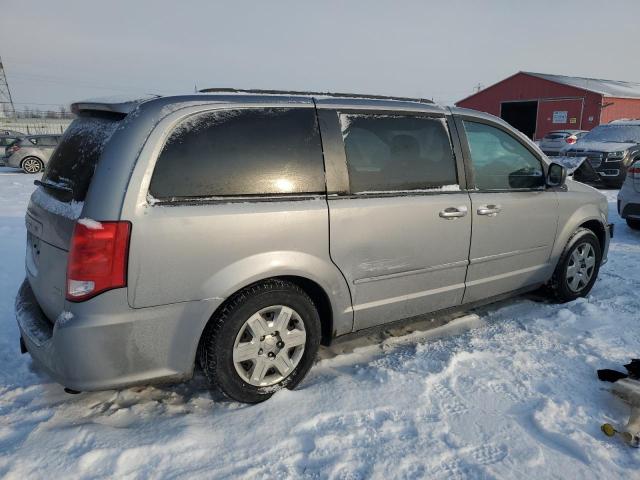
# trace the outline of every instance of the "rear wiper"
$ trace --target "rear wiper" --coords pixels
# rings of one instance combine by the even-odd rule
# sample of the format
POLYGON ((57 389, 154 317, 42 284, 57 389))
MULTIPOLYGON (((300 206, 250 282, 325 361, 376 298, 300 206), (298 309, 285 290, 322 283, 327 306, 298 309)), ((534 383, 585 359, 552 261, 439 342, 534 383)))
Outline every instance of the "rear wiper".
POLYGON ((38 186, 68 193, 73 193, 73 190, 69 187, 58 184, 48 182, 44 182, 40 180, 35 180, 34 183, 37 187, 38 186))

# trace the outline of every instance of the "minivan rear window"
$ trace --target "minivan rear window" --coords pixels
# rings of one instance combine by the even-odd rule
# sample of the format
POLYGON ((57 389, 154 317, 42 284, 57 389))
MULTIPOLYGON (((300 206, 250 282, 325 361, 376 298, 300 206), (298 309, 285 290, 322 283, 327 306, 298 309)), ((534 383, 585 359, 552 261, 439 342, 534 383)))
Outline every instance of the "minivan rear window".
POLYGON ((314 108, 252 108, 250 109, 220 110, 198 114, 188 118, 178 125, 169 136, 157 161, 150 185, 150 195, 161 200, 256 195, 292 195, 325 193, 324 169, 320 136, 314 108))
POLYGON ((118 126, 122 117, 108 116, 91 116, 80 116, 68 127, 51 157, 42 180, 46 184, 53 184, 71 190, 71 194, 65 194, 64 190, 52 189, 48 192, 59 200, 69 202, 73 200, 79 202, 84 201, 93 175, 99 159, 107 142, 118 126))

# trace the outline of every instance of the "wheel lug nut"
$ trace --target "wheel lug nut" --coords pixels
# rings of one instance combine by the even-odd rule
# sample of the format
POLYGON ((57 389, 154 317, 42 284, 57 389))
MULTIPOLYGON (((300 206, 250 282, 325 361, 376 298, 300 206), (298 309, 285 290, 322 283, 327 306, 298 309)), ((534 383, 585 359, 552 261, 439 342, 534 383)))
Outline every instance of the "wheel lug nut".
POLYGON ((277 347, 279 348, 283 348, 284 346, 284 342, 280 341, 277 343, 277 347))
POLYGON ((265 340, 265 336, 261 336, 260 339, 260 341, 264 341, 265 340))
POLYGON ((258 354, 261 355, 263 354, 263 350, 261 349, 259 349, 258 354))
POLYGON ((269 352, 268 355, 269 358, 274 358, 275 356, 276 355, 272 352, 269 352))

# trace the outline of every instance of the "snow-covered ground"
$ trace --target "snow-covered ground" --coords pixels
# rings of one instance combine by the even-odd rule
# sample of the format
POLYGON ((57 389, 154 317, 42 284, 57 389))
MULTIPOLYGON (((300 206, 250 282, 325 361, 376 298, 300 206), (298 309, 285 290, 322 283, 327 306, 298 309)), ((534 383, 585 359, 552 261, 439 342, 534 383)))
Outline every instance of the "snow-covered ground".
POLYGON ((640 233, 631 231, 615 212, 616 191, 607 191, 612 219, 617 225, 609 259, 590 297, 563 306, 523 298, 507 301, 429 332, 414 328, 342 344, 322 351, 320 360, 297 391, 280 391, 268 402, 251 407, 211 397, 201 376, 186 384, 170 387, 151 387, 70 396, 34 367, 28 355, 20 355, 12 302, 23 276, 24 225, 23 214, 35 177, 0 168, 0 461, 0 478, 157 478, 161 477, 324 478, 639 478, 640 452, 603 436, 599 427, 604 421, 621 422, 628 407, 613 397, 596 377, 597 368, 616 368, 640 352, 640 233))

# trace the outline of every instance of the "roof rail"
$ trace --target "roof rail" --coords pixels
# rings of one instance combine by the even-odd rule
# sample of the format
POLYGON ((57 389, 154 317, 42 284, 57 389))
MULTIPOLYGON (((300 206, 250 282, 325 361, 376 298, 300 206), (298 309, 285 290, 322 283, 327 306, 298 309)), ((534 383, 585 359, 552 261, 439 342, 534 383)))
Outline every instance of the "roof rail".
POLYGON ((341 98, 357 98, 368 99, 385 100, 406 101, 433 104, 433 100, 419 98, 376 95, 333 92, 294 91, 261 89, 247 89, 225 88, 219 88, 207 88, 199 90, 200 93, 246 93, 253 94, 276 95, 289 95, 312 96, 323 96, 341 98))

